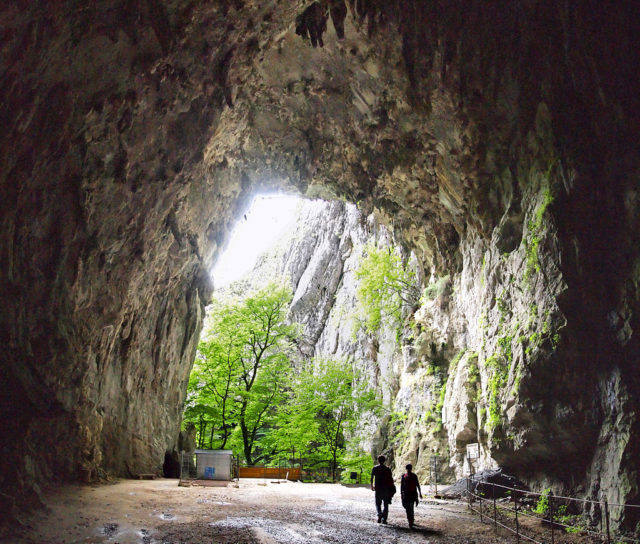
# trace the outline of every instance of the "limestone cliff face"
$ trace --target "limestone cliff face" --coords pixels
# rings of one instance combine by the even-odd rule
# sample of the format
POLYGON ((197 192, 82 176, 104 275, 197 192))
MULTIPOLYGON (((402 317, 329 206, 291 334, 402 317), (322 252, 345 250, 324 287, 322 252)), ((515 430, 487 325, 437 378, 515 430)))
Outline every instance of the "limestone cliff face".
MULTIPOLYGON (((553 365, 559 358, 568 321, 556 303, 568 290, 556 262, 541 250, 535 252, 527 237, 539 236, 538 247, 558 243, 547 217, 550 194, 543 191, 542 200, 534 200, 519 244, 508 253, 500 250, 499 228, 491 241, 469 240, 462 245, 463 264, 460 271, 430 278, 419 311, 407 317, 407 324, 416 323, 417 327, 406 326, 399 338, 389 325, 372 335, 353 332, 359 310, 356 298, 358 282, 355 276, 367 242, 392 244, 390 236, 372 217, 366 220, 352 207, 339 202, 306 204, 292 235, 282 240, 279 247, 257 267, 254 278, 285 275, 295 291, 290 318, 304 325, 304 340, 301 345, 303 354, 339 357, 351 360, 385 399, 385 405, 398 421, 390 425, 388 417, 373 422, 373 427, 362 430, 363 448, 391 455, 397 468, 411 461, 422 478, 428 477, 429 459, 433 454, 441 456, 441 479, 461 476, 468 468, 465 457, 467 444, 479 442, 481 456, 474 467, 502 467, 529 481, 533 486, 552 483, 557 487, 575 491, 574 473, 556 465, 559 455, 608 474, 597 481, 619 502, 621 463, 632 449, 627 426, 619 419, 615 443, 609 437, 611 422, 598 420, 601 401, 583 381, 577 388, 573 374, 566 383, 553 365), (566 389, 566 395, 549 396, 549 388, 566 389), (596 441, 597 428, 604 437, 596 441)), ((627 402, 628 392, 619 389, 608 394, 619 402, 627 402)), ((624 389, 617 376, 609 387, 624 389)))
MULTIPOLYGON (((253 271, 239 285, 257 285, 280 278, 290 283, 294 294, 289 315, 290 320, 302 326, 302 338, 298 345, 302 357, 324 357, 341 359, 353 365, 367 384, 379 392, 387 413, 394 410, 401 377, 407 364, 395 324, 382 323, 380 330, 368 334, 362 324, 363 312, 357 299, 358 281, 356 273, 364 257, 368 243, 384 248, 393 244, 392 235, 372 216, 364 217, 354 205, 341 202, 308 201, 304 203, 292 231, 284 235, 277 245, 262 257, 253 271)), ((362 450, 378 454, 382 452, 393 455, 396 440, 392 439, 382 430, 388 417, 382 419, 368 418, 368 422, 358 433, 362 450)), ((417 397, 412 404, 421 403, 417 397)), ((401 411, 408 412, 403 405, 401 411)))
MULTIPOLYGON (((375 210, 397 239, 414 252, 426 278, 449 278, 419 313, 420 330, 407 352, 411 369, 436 364, 442 382, 474 385, 445 391, 442 410, 448 448, 458 453, 475 431, 486 460, 515 468, 533 479, 555 481, 572 490, 620 502, 638 500, 640 441, 638 361, 639 260, 638 225, 640 31, 633 3, 492 2, 473 5, 415 0, 377 3, 366 14, 350 12, 343 25, 330 23, 319 48, 295 33, 295 18, 306 7, 296 1, 129 2, 83 5, 71 0, 54 3, 4 3, 0 9, 0 95, 1 323, 1 440, 5 462, 0 470, 2 489, 34 490, 51 475, 67 478, 107 471, 122 474, 155 468, 175 442, 184 387, 210 288, 207 272, 233 221, 258 187, 279 187, 313 196, 338 196, 357 204, 366 215, 375 210)), ((414 437, 421 424, 409 422, 414 437)))

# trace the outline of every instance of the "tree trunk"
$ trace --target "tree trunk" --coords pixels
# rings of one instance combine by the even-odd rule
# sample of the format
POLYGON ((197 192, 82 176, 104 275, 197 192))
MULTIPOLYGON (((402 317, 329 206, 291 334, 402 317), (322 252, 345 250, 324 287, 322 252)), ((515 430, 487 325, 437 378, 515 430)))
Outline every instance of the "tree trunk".
POLYGON ((337 448, 334 448, 333 454, 332 467, 332 479, 334 483, 336 481, 337 457, 337 448))
POLYGON ((246 424, 245 417, 246 410, 247 404, 245 400, 242 405, 240 413, 239 421, 242 433, 243 441, 243 449, 247 465, 253 465, 252 454, 252 445, 249 432, 246 424))
POLYGON ((228 429, 226 425, 224 425, 223 428, 223 439, 219 449, 225 449, 226 444, 228 439, 228 429))
POLYGON ((198 447, 201 448, 203 447, 204 424, 204 419, 202 415, 203 414, 200 414, 199 419, 199 424, 198 443, 198 447))

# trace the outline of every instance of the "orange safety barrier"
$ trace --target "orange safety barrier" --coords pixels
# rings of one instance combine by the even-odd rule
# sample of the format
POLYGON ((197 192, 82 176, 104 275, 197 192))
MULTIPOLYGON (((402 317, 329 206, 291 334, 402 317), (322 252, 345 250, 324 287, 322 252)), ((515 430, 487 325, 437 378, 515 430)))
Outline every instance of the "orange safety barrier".
POLYGON ((289 468, 267 467, 260 467, 256 466, 250 467, 239 466, 239 478, 268 478, 277 479, 300 480, 300 468, 289 468))

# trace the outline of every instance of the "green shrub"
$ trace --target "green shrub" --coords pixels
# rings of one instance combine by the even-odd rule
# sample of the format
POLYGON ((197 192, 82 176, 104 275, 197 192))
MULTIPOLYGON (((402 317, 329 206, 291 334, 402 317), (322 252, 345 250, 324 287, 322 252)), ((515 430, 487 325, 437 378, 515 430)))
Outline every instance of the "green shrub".
POLYGON ((549 495, 551 491, 551 488, 545 488, 540 496, 538 501, 533 511, 540 515, 546 515, 549 511, 549 495))
POLYGON ((437 298, 441 294, 443 293, 448 284, 450 279, 450 275, 446 275, 430 284, 424 289, 421 301, 422 305, 437 298))

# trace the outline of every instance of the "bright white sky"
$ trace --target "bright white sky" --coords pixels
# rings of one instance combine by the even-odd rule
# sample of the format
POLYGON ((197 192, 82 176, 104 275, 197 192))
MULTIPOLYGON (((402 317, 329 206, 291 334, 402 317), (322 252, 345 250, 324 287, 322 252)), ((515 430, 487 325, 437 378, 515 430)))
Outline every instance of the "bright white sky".
POLYGON ((236 280, 252 269, 259 255, 271 247, 291 224, 295 216, 296 210, 301 199, 295 196, 287 195, 258 195, 254 199, 246 215, 235 226, 225 252, 220 256, 212 272, 215 288, 223 287, 236 280))

